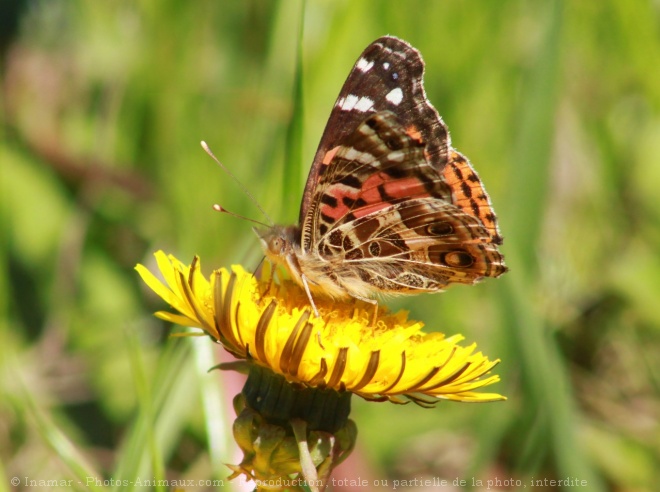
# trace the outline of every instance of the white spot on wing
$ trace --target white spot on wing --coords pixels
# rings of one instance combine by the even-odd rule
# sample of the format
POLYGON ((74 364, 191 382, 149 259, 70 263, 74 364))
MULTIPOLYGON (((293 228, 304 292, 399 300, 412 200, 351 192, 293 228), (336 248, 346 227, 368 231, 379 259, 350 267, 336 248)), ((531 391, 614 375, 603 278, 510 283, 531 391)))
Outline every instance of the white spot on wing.
POLYGON ((350 94, 343 98, 339 99, 337 103, 337 106, 341 108, 343 110, 348 111, 352 110, 355 105, 356 104, 358 99, 356 96, 350 94))
POLYGON ((352 161, 356 161, 362 164, 369 164, 375 162, 375 157, 371 154, 367 152, 363 152, 359 151, 352 147, 343 147, 342 149, 341 156, 347 160, 352 161))
POLYGON ((355 106, 355 109, 362 112, 367 112, 373 107, 374 101, 366 97, 361 97, 355 106))
POLYGON ((389 102, 395 105, 399 105, 403 99, 403 93, 401 89, 400 88, 396 88, 392 90, 384 97, 389 101, 389 102))
POLYGON ((365 112, 370 111, 373 107, 374 101, 369 98, 364 96, 359 98, 355 95, 349 94, 345 98, 341 98, 337 101, 336 106, 345 111, 350 111, 355 110, 361 112, 365 112))
POLYGON ((401 162, 403 161, 406 154, 402 151, 400 150, 396 150, 398 151, 393 151, 388 154, 387 153, 387 157, 388 161, 397 162, 401 162))
POLYGON ((369 61, 364 58, 360 58, 356 64, 356 68, 363 72, 367 72, 373 67, 374 63, 373 61, 369 61))
POLYGON ((389 70, 390 66, 390 63, 388 62, 384 62, 383 65, 382 65, 385 70, 389 70))

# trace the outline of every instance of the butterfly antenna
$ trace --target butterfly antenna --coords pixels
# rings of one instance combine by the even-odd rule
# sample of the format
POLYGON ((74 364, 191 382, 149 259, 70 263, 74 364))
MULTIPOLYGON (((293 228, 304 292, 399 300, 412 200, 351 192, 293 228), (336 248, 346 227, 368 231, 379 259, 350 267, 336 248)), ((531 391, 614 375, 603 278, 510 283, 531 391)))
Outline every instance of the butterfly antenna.
POLYGON ((220 212, 225 213, 231 216, 244 220, 257 224, 264 227, 272 227, 267 224, 257 220, 246 217, 236 213, 230 211, 217 204, 214 204, 213 207, 214 210, 220 212))
POLYGON ((219 161, 206 143, 205 141, 201 141, 201 146, 210 157, 230 176, 268 221, 270 226, 259 221, 245 217, 229 211, 217 204, 213 206, 214 210, 226 213, 233 216, 264 226, 269 227, 273 225, 274 223, 270 217, 260 205, 254 197, 249 191, 232 172, 219 161))

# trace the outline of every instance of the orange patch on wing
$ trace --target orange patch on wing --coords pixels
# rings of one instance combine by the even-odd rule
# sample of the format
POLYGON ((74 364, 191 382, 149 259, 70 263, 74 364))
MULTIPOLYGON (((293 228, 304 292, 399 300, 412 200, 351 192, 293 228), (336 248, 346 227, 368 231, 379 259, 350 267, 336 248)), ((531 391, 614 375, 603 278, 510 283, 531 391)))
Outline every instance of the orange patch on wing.
POLYGON ((377 189, 377 187, 385 182, 385 179, 380 175, 383 173, 378 173, 371 176, 362 184, 362 188, 360 193, 360 197, 368 203, 373 203, 381 201, 380 195, 377 189))
POLYGON ((418 128, 414 125, 409 125, 405 130, 407 135, 414 140, 415 140, 420 143, 424 142, 423 141, 423 138, 421 133, 418 128))
POLYGON ((454 204, 462 209, 466 213, 479 219, 486 228, 492 237, 499 237, 499 233, 495 220, 495 214, 486 191, 476 173, 465 157, 456 151, 452 151, 449 157, 447 164, 443 170, 443 176, 446 182, 452 190, 453 200, 454 204))
POLYGON ((381 172, 370 176, 363 184, 360 197, 368 203, 375 203, 383 201, 379 188, 381 185, 384 192, 390 197, 395 199, 428 196, 423 184, 419 179, 415 177, 394 179, 381 172))
POLYGON ((390 181, 384 185, 385 191, 388 195, 394 198, 416 197, 429 196, 422 182, 416 177, 412 177, 410 178, 402 178, 390 181))
POLYGON ((340 148, 340 146, 337 146, 332 149, 326 152, 321 162, 325 165, 329 165, 332 161, 340 148))

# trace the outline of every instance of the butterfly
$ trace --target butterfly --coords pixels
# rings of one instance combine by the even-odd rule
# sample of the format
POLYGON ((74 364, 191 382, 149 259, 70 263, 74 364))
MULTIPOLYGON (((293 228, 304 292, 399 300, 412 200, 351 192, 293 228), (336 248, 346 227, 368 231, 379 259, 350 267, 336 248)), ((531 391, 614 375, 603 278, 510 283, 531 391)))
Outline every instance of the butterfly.
POLYGON ((266 256, 273 263, 283 265, 305 290, 315 314, 319 315, 313 298, 317 295, 338 299, 355 298, 375 304, 378 296, 438 292, 453 283, 472 284, 486 277, 497 277, 508 271, 498 247, 502 242, 495 214, 483 184, 467 159, 452 147, 447 127, 426 96, 423 84, 424 64, 420 53, 407 42, 391 36, 383 36, 367 46, 351 70, 335 103, 312 164, 303 194, 298 225, 277 225, 258 231, 266 256))

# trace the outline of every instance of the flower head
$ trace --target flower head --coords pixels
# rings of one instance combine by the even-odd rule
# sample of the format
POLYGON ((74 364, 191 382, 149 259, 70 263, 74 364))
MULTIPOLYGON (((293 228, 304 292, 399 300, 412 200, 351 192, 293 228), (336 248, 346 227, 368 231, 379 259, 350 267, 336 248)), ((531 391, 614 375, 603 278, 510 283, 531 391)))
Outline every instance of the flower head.
POLYGON ((470 402, 485 402, 505 399, 500 394, 477 391, 500 380, 497 375, 487 375, 499 361, 489 361, 474 345, 460 346, 461 335, 446 336, 440 333, 423 333, 421 322, 409 320, 405 312, 390 313, 381 308, 374 326, 371 319, 374 307, 360 301, 344 303, 315 298, 321 317, 310 315, 309 301, 304 292, 290 280, 275 282, 270 271, 265 273, 260 280, 239 266, 214 271, 208 279, 202 274, 198 257, 188 266, 160 251, 155 254, 164 282, 160 281, 142 265, 135 267, 148 286, 173 307, 179 313, 157 312, 158 317, 180 325, 200 328, 236 357, 258 365, 284 377, 287 381, 309 387, 351 392, 369 400, 387 400, 401 404, 410 400, 422 405, 431 405, 443 399, 470 402))

